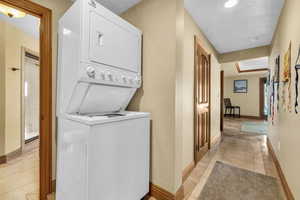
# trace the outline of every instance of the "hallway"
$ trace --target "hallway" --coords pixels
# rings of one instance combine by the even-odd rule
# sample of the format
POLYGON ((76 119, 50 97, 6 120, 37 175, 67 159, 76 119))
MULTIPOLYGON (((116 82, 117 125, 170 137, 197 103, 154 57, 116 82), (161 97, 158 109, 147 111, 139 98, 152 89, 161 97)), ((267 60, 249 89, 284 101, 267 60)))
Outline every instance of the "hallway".
MULTIPOLYGON (((233 166, 268 176, 276 178, 279 188, 276 192, 278 192, 278 199, 285 199, 276 170, 275 166, 269 153, 266 143, 266 136, 262 135, 258 135, 242 132, 241 131, 241 123, 244 121, 250 121, 243 119, 225 119, 224 126, 224 136, 223 140, 219 145, 212 149, 196 167, 187 180, 184 185, 185 195, 185 199, 194 200, 211 199, 216 200, 220 199, 220 195, 225 199, 230 198, 229 196, 217 192, 223 189, 221 187, 214 191, 216 196, 205 196, 205 198, 200 197, 201 192, 206 184, 217 161, 233 166)), ((266 200, 269 199, 268 196, 267 188, 263 188, 266 192, 265 197, 260 199, 266 200)), ((247 199, 246 192, 242 194, 244 199, 247 199)), ((228 185, 221 185, 225 187, 228 185)), ((226 191, 227 187, 223 190, 226 191)), ((247 178, 245 183, 247 183, 247 178)), ((224 175, 228 176, 229 174, 224 175)))

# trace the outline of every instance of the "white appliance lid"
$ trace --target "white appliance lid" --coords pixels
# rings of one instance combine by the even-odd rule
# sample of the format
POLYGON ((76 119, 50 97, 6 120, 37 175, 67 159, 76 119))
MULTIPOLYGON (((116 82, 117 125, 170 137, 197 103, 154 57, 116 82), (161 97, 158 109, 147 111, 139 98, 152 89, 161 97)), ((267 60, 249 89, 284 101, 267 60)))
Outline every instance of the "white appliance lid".
POLYGON ((102 114, 106 114, 119 112, 125 110, 130 100, 134 94, 137 88, 128 87, 124 87, 113 85, 97 84, 90 82, 78 82, 75 87, 68 106, 66 112, 69 114, 91 115, 102 114))
POLYGON ((99 116, 91 116, 85 115, 87 116, 81 115, 66 115, 66 118, 75 121, 88 125, 96 125, 100 124, 116 122, 126 120, 142 118, 150 118, 150 113, 142 112, 131 112, 126 111, 118 113, 118 115, 112 116, 101 115, 99 116))

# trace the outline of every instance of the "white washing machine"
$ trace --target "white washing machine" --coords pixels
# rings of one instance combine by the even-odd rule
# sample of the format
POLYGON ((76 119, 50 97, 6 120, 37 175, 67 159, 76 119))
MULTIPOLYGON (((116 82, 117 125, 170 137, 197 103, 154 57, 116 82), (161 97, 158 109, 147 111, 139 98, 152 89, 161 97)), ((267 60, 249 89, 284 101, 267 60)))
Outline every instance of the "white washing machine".
POLYGON ((126 108, 136 91, 141 85, 142 80, 141 73, 141 49, 142 33, 136 28, 108 10, 93 0, 77 0, 59 21, 58 76, 57 99, 57 117, 58 121, 57 140, 57 157, 56 200, 139 200, 149 192, 149 167, 150 113, 128 112, 126 108))

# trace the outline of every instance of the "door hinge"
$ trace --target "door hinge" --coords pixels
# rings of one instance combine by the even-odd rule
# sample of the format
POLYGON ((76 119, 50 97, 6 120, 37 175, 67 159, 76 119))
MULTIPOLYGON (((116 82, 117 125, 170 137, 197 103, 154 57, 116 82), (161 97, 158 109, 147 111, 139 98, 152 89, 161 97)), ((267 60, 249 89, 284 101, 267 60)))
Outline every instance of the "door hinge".
POLYGON ((96 8, 96 4, 94 0, 90 0, 89 5, 90 5, 95 8, 96 8))

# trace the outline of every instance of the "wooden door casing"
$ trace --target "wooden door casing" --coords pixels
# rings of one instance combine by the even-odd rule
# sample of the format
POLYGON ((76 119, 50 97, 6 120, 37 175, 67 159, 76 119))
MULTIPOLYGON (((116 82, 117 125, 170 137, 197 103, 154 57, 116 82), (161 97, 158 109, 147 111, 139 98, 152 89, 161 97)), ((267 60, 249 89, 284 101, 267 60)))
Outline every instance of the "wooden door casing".
POLYGON ((40 146, 39 154, 40 158, 39 165, 39 174, 40 178, 39 182, 40 200, 47 200, 47 195, 53 191, 52 186, 52 11, 49 9, 40 5, 29 0, 0 0, 0 3, 23 11, 29 14, 40 18, 40 123, 39 127, 40 137, 40 146))
POLYGON ((211 57, 201 46, 199 39, 195 35, 195 68, 194 75, 195 73, 194 96, 194 155, 194 159, 197 164, 201 159, 210 148, 210 142, 211 138, 210 134, 211 130, 210 124, 211 120, 211 94, 211 57))

